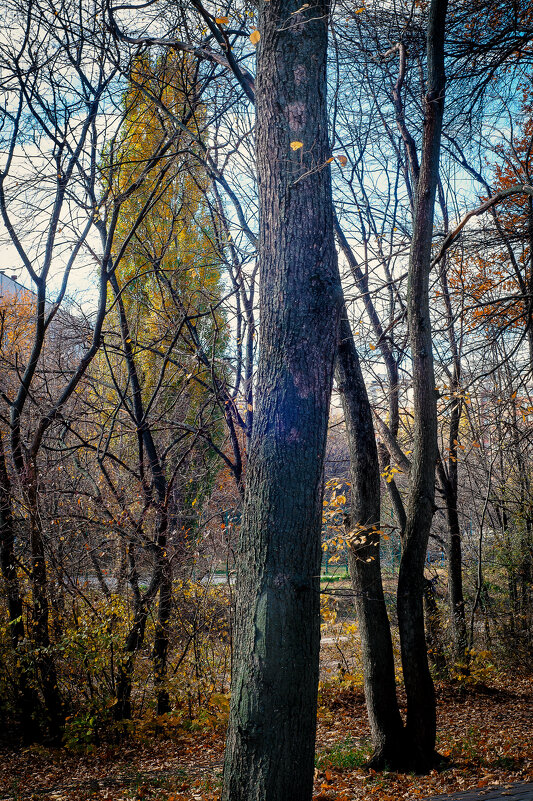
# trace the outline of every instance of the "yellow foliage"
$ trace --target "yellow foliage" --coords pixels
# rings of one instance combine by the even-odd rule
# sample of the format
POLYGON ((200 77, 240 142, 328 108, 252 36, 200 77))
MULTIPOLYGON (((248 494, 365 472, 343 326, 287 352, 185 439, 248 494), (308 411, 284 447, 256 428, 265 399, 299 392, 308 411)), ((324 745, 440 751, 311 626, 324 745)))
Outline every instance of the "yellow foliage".
MULTIPOLYGON (((5 378, 12 371, 27 363, 33 342, 35 331, 35 298, 32 293, 20 291, 17 295, 6 294, 0 297, 0 368, 5 378)), ((18 386, 18 381, 2 380, 2 389, 8 397, 12 397, 13 393, 18 386)))
POLYGON ((465 662, 455 663, 450 671, 451 678, 460 683, 466 685, 470 685, 487 684, 494 676, 496 672, 496 668, 494 664, 492 654, 486 650, 481 650, 471 649, 467 652, 465 662))
POLYGON ((132 71, 131 86, 125 97, 125 126, 117 152, 108 156, 107 178, 113 197, 124 195, 142 176, 142 184, 122 203, 114 243, 114 255, 123 254, 116 273, 130 328, 132 350, 143 371, 143 394, 150 397, 158 380, 162 356, 172 349, 180 322, 187 318, 180 337, 179 357, 167 363, 165 384, 170 387, 188 382, 188 396, 201 395, 198 382, 189 381, 193 375, 201 378, 205 369, 197 358, 196 335, 210 353, 216 336, 219 350, 225 345, 225 322, 220 312, 213 312, 220 299, 220 273, 221 253, 217 244, 208 202, 209 180, 202 160, 207 136, 204 106, 196 100, 197 89, 194 63, 187 56, 174 54, 154 62, 147 56, 139 57, 132 71), (138 221, 142 209, 145 215, 138 221))

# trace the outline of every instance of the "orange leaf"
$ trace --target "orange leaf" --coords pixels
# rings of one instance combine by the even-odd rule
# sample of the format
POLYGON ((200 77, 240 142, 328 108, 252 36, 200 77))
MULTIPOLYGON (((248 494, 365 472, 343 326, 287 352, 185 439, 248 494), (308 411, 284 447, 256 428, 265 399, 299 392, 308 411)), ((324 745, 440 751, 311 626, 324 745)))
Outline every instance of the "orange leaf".
POLYGON ((260 34, 258 30, 254 30, 251 34, 249 38, 252 44, 256 45, 259 42, 260 38, 260 34))

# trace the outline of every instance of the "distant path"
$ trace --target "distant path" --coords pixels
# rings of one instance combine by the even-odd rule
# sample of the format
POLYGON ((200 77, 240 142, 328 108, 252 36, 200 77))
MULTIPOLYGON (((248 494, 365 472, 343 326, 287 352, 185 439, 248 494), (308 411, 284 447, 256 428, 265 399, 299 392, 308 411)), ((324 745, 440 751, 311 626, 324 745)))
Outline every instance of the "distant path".
POLYGON ((486 788, 457 793, 433 796, 423 801, 533 801, 533 783, 521 784, 509 784, 496 788, 486 788))

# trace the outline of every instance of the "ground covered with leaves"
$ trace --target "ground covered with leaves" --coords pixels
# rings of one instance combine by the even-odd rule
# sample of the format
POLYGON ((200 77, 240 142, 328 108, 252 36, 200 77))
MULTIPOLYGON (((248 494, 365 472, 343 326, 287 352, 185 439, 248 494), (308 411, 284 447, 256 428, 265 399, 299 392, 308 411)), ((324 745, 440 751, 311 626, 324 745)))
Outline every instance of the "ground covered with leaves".
MULTIPOLYGON (((364 763, 369 754, 369 734, 362 692, 346 683, 333 683, 321 690, 315 780, 315 801, 395 801, 399 799, 422 798, 439 794, 533 780, 533 678, 500 677, 489 685, 465 686, 460 683, 438 684, 438 749, 447 760, 446 768, 424 777, 364 770, 364 763)), ((119 744, 97 746, 89 753, 74 753, 68 750, 37 747, 16 750, 5 748, 0 752, 0 799, 38 799, 42 801, 94 801, 98 799, 164 801, 215 801, 220 792, 225 727, 218 721, 195 731, 167 727, 163 736, 146 730, 119 744)))

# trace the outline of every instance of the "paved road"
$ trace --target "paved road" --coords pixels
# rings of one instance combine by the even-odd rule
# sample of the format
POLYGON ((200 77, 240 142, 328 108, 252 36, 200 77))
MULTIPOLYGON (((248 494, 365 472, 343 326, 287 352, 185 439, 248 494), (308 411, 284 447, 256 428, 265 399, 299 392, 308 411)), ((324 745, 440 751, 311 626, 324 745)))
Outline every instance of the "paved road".
POLYGON ((487 788, 446 795, 433 796, 424 801, 533 801, 533 782, 526 784, 521 784, 505 785, 498 788, 487 788))

